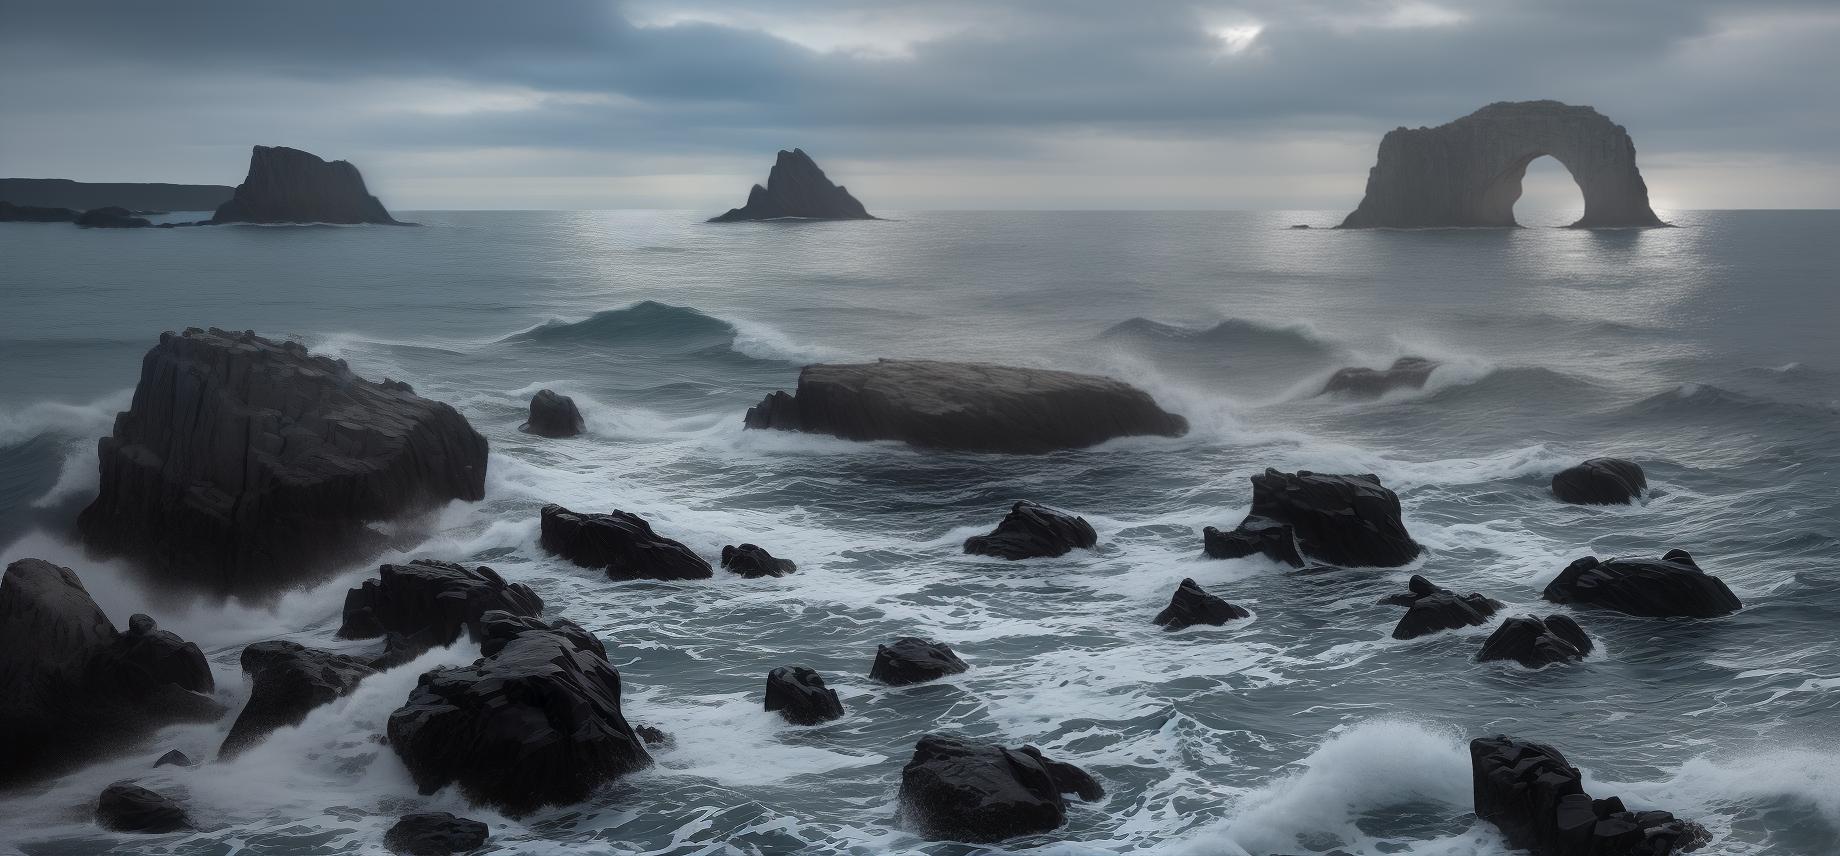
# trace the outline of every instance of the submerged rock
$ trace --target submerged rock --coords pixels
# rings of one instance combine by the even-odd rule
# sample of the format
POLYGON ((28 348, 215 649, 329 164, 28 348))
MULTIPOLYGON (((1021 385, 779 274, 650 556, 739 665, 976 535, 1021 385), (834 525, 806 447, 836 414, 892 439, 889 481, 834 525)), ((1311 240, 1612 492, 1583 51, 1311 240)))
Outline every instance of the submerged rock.
POLYGON ((541 508, 540 544, 544 549, 583 567, 605 569, 610 578, 674 580, 710 578, 714 573, 709 564, 685 545, 654 533, 649 523, 636 515, 617 510, 607 514, 573 512, 554 503, 541 508))
POLYGON ((621 679, 598 639, 570 621, 549 622, 492 611, 482 619, 482 657, 469 666, 435 669, 424 674, 404 705, 390 715, 387 726, 388 744, 403 760, 421 792, 427 795, 453 783, 467 798, 516 816, 547 806, 579 802, 599 785, 651 764, 651 757, 621 711, 621 679))
POLYGON ((1294 474, 1271 469, 1253 477, 1253 502, 1249 514, 1234 533, 1204 530, 1204 544, 1210 557, 1228 558, 1262 552, 1276 560, 1302 567, 1311 560, 1337 566, 1395 567, 1411 562, 1422 550, 1404 528, 1398 495, 1382 486, 1376 475, 1333 475, 1300 471, 1294 474))
POLYGON ((767 712, 778 711, 786 721, 796 725, 814 725, 840 718, 844 715, 844 709, 835 690, 829 689, 820 675, 811 668, 795 667, 777 667, 769 673, 766 683, 764 707, 767 712))
POLYGON ((74 219, 75 224, 84 228, 141 228, 150 226, 151 222, 143 218, 135 216, 133 212, 121 207, 110 206, 85 211, 74 219))
POLYGON ((344 362, 311 355, 299 343, 271 341, 254 334, 192 328, 181 334, 164 333, 144 360, 131 407, 117 416, 112 435, 99 441, 100 494, 78 519, 79 530, 89 545, 151 563, 164 579, 186 579, 232 593, 263 593, 311 579, 341 560, 381 545, 384 537, 366 524, 420 512, 453 499, 474 501, 483 497, 488 444, 453 407, 415 395, 406 383, 368 381, 353 374, 344 362))
POLYGON ((1698 823, 1678 820, 1667 811, 1629 812, 1618 798, 1593 799, 1582 787, 1581 774, 1553 747, 1502 735, 1475 739, 1470 742, 1475 814, 1500 829, 1511 848, 1528 850, 1535 856, 1660 856, 1693 850, 1710 838, 1698 823))
POLYGON ((1320 394, 1339 394, 1356 397, 1376 398, 1393 389, 1423 389, 1431 373, 1441 364, 1424 358, 1407 356, 1398 359, 1387 369, 1376 369, 1361 367, 1341 368, 1329 378, 1320 394))
POLYGON ((243 650, 240 660, 243 669, 252 679, 252 690, 249 700, 235 721, 219 750, 220 759, 233 758, 278 728, 297 725, 314 709, 353 692, 361 680, 377 673, 372 666, 359 659, 282 640, 253 643, 243 650))
POLYGON ((1189 427, 1183 417, 1163 411, 1148 394, 1119 380, 1067 372, 970 363, 885 359, 869 364, 812 364, 801 370, 796 393, 775 392, 745 414, 745 428, 817 432, 856 441, 897 440, 919 447, 972 451, 1032 454, 1091 446, 1116 437, 1138 435, 1181 436, 1189 427))
POLYGON ((948 735, 930 734, 921 738, 909 763, 904 767, 899 795, 901 821, 925 838, 982 843, 1054 830, 1066 822, 1065 794, 1078 794, 1087 801, 1102 798, 1103 790, 1093 778, 1075 766, 1048 759, 1032 746, 1014 750, 997 745, 975 743, 948 735))
POLYGON ((765 187, 754 184, 745 205, 713 218, 708 222, 726 222, 791 218, 814 219, 876 219, 842 186, 832 184, 824 173, 801 148, 790 151, 780 150, 765 187))
POLYGON ((126 633, 118 632, 71 570, 34 558, 10 563, 0 581, 0 785, 14 784, 73 765, 171 722, 215 720, 225 709, 212 698, 215 683, 200 648, 157 626, 149 616, 135 614, 126 633))
POLYGON ((1611 458, 1595 458, 1561 471, 1551 480, 1551 489, 1555 497, 1566 503, 1595 505, 1626 504, 1634 502, 1647 487, 1645 474, 1639 465, 1627 460, 1611 458))
POLYGON ((747 578, 778 577, 795 572, 798 566, 792 561, 775 557, 765 549, 754 544, 746 543, 739 545, 725 545, 721 554, 721 567, 747 578))
POLYGON ((96 821, 104 828, 119 832, 159 834, 194 829, 193 825, 182 805, 169 797, 126 781, 110 784, 100 795, 96 812, 96 821))
POLYGON ((328 162, 308 152, 285 147, 254 146, 246 179, 236 187, 232 198, 217 208, 209 223, 313 223, 346 224, 371 223, 400 225, 368 190, 357 168, 345 160, 328 162))
POLYGON ((485 823, 456 816, 447 812, 426 812, 404 815, 385 833, 384 844, 393 853, 403 856, 447 856, 469 852, 483 847, 489 836, 489 827, 485 823))
POLYGON ((947 644, 912 637, 903 637, 888 645, 879 645, 869 678, 891 685, 906 685, 931 681, 948 675, 966 672, 969 667, 947 644))
POLYGON ((984 535, 971 537, 963 544, 966 554, 988 555, 1013 560, 1040 557, 1058 557, 1075 548, 1090 549, 1096 545, 1096 534, 1092 527, 1082 518, 1026 500, 1016 502, 994 531, 984 535))
POLYGON ((454 644, 464 632, 476 640, 481 636, 483 615, 496 609, 517 616, 540 617, 545 604, 526 584, 508 582, 486 565, 470 569, 458 564, 428 559, 419 559, 403 564, 383 564, 378 577, 348 591, 338 636, 345 639, 387 638, 389 651, 383 660, 372 665, 397 665, 431 648, 454 644))
POLYGON ((1445 630, 1482 625, 1502 607, 1501 603, 1477 593, 1460 595, 1444 590, 1417 597, 1391 633, 1393 639, 1411 639, 1445 630))
POLYGON ((1631 615, 1647 617, 1716 617, 1729 614, 1743 608, 1741 602, 1719 578, 1704 573, 1684 550, 1671 550, 1660 559, 1618 558, 1602 561, 1591 555, 1574 561, 1544 589, 1543 598, 1556 603, 1598 605, 1631 615))
POLYGON ((549 389, 542 389, 531 399, 528 420, 519 427, 521 431, 535 435, 553 438, 563 438, 577 436, 585 430, 585 422, 579 410, 571 397, 558 394, 549 389))
POLYGON ((1575 662, 1583 659, 1595 647, 1588 636, 1571 618, 1563 615, 1553 615, 1543 619, 1530 615, 1510 618, 1503 622, 1485 642, 1476 658, 1478 662, 1512 660, 1530 668, 1538 668, 1555 663, 1575 662))
POLYGON ((1251 617, 1249 612, 1208 592, 1192 579, 1183 579, 1174 593, 1168 606, 1155 617, 1154 623, 1162 626, 1165 631, 1176 631, 1195 625, 1224 625, 1227 621, 1251 617))
POLYGON ((0 199, 0 222, 75 222, 80 212, 70 208, 23 205, 16 205, 0 199))

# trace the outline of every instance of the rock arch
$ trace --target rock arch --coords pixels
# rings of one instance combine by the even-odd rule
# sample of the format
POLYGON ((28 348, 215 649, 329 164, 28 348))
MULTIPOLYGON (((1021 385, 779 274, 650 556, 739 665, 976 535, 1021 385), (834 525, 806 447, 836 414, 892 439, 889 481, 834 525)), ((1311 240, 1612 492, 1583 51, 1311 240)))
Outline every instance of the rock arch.
POLYGON ((1549 101, 1496 102, 1458 120, 1433 128, 1395 129, 1384 136, 1361 203, 1343 222, 1340 228, 1516 227, 1513 211, 1527 166, 1538 157, 1551 156, 1568 169, 1584 195, 1584 214, 1572 227, 1597 228, 1664 226, 1649 205, 1647 189, 1635 162, 1635 147, 1626 130, 1592 108, 1549 101))

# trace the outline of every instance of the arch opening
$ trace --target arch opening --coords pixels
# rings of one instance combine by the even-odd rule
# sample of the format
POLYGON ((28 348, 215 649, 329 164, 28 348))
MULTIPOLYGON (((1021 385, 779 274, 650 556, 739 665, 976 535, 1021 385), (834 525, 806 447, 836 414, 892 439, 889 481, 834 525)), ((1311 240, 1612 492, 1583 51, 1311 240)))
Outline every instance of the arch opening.
POLYGON ((1571 171, 1554 156, 1534 156, 1526 166, 1518 201, 1513 204, 1512 215, 1518 224, 1525 227, 1567 227, 1583 219, 1585 204, 1583 190, 1571 171))

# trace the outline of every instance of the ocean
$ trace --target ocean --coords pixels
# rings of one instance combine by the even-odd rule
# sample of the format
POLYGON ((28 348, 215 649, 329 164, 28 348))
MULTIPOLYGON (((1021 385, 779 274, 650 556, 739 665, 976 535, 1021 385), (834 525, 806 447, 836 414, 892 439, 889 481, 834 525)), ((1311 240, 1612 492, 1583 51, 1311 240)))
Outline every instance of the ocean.
POLYGON ((334 639, 344 593, 387 561, 424 556, 490 566, 603 638, 625 681, 625 715, 673 735, 654 766, 575 804, 512 820, 446 792, 421 797, 379 734, 422 670, 478 656, 465 641, 388 672, 233 760, 190 769, 150 766, 167 748, 210 759, 231 722, 176 726, 82 769, 0 797, 0 839, 27 854, 378 854, 382 831, 406 810, 445 810, 488 821, 497 852, 528 854, 1388 854, 1504 856, 1505 842, 1472 814, 1467 739, 1501 732, 1554 744, 1585 772, 1590 791, 1703 822, 1720 856, 1840 853, 1840 334, 1840 212, 1663 211, 1679 228, 1632 231, 1514 230, 1332 231, 1340 212, 897 212, 878 222, 704 224, 696 212, 427 212, 402 212, 424 226, 81 230, 60 223, 0 225, 0 558, 39 557, 74 568, 118 626, 140 610, 205 649, 227 705, 248 695, 236 659, 245 644, 275 638, 355 653, 375 645, 334 639), (491 442, 486 500, 441 509, 429 533, 272 603, 201 601, 81 551, 68 529, 96 486, 95 453, 160 331, 210 325, 293 339, 456 406, 491 442), (1193 425, 1182 439, 1134 438, 1038 457, 945 453, 741 428, 742 412, 812 363, 883 356, 970 359, 1102 373, 1135 382, 1193 425), (921 841, 893 821, 899 774, 918 736, 935 730, 1033 746, 1091 771, 1109 791, 1099 803, 1073 803, 1063 829, 990 848, 921 841), (1407 528, 1429 551, 1410 568, 1295 572, 1262 558, 1205 559, 1199 529, 1236 524, 1250 504, 1249 476, 1269 468, 1376 474, 1402 498, 1407 528), (537 508, 549 501, 587 511, 631 510, 711 559, 725 543, 755 542, 800 565, 785 579, 616 583, 537 548, 537 508), (1472 659, 1491 626, 1393 641, 1399 608, 1375 604, 1414 574, 1506 602, 1505 615, 1571 613, 1600 646, 1584 663, 1533 670, 1472 659), (1744 600, 1744 611, 1714 620, 1645 619, 1542 602, 1540 588, 1576 557, 1658 556, 1682 548, 1744 600), (963 555, 959 546, 1025 497, 1081 514, 1100 534, 1097 549, 1019 563, 963 555), (183 798, 205 831, 161 836, 108 834, 89 819, 96 794, 124 777, 183 798), (1546 487, 1559 468, 1603 454, 1639 461, 1653 490, 1633 507, 1562 506, 1546 487), (815 667, 843 697, 845 719, 801 729, 760 710, 765 673, 788 663, 815 667), (876 645, 907 634, 947 641, 973 668, 937 683, 889 689, 866 680, 876 645), (1333 370, 1409 355, 1441 361, 1425 387, 1363 402, 1316 395, 1333 370), (1166 634, 1150 622, 1185 576, 1253 612, 1247 620, 1166 634), (519 433, 529 396, 548 386, 581 403, 589 433, 554 441, 519 433))

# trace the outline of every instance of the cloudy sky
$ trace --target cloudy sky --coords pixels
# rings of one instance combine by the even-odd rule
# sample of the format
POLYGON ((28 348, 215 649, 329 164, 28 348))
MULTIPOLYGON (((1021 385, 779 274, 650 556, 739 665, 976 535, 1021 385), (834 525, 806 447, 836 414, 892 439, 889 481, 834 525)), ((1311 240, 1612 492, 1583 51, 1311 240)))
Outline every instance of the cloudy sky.
MULTIPOLYGON (((766 172, 776 148, 801 146, 873 208, 1350 208, 1357 202, 1380 135, 1394 126, 1440 124, 1492 101, 1549 98, 1595 106, 1632 131, 1657 208, 1840 207, 1840 4, 1830 0, 1247 0, 1243 2, 895 0, 627 0, 337 2, 0 0, 0 175, 237 184, 251 144, 283 144, 357 162, 383 200, 395 208, 729 208, 766 172)), ((1530 176, 1530 199, 1576 197, 1552 167, 1530 176)))

